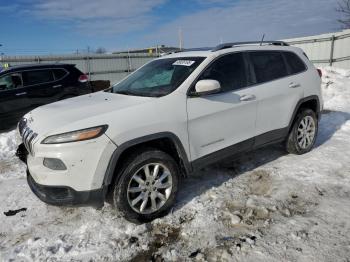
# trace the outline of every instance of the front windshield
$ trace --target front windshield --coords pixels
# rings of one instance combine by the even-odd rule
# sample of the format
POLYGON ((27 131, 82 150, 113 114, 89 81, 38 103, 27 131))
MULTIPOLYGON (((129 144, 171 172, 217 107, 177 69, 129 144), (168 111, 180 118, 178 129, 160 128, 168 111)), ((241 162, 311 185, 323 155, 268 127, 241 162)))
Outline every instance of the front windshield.
POLYGON ((110 92, 119 94, 139 96, 157 97, 164 96, 172 92, 182 84, 187 78, 198 66, 205 58, 203 57, 186 57, 182 58, 178 57, 179 58, 168 58, 155 60, 147 64, 116 85, 111 88, 110 92))

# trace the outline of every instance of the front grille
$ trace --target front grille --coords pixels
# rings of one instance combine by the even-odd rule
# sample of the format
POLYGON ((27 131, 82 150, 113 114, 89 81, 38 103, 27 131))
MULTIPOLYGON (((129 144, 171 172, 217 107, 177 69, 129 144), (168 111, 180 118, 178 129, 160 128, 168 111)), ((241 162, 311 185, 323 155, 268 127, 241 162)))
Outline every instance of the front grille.
POLYGON ((27 126, 27 120, 24 118, 22 118, 18 126, 20 135, 21 135, 23 143, 27 150, 32 156, 33 154, 33 145, 34 139, 39 135, 36 133, 27 126))

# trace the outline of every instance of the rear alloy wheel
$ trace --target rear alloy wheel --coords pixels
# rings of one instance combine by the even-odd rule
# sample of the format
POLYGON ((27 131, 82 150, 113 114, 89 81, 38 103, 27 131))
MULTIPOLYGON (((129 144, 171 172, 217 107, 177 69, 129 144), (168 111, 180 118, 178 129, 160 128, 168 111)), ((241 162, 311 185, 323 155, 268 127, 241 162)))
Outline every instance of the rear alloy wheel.
POLYGON ((300 122, 297 131, 297 141, 299 145, 300 148, 305 149, 306 149, 313 143, 315 136, 316 125, 314 119, 310 116, 306 115, 300 122))
POLYGON ((164 152, 154 149, 146 149, 136 152, 129 157, 121 170, 119 179, 114 188, 113 201, 114 206, 118 209, 127 220, 138 223, 147 222, 164 215, 170 210, 175 201, 178 184, 179 170, 177 164, 172 157, 164 152))
POLYGON ((303 154, 309 152, 312 148, 316 140, 318 129, 318 120, 316 116, 315 112, 309 109, 305 109, 300 111, 296 118, 296 119, 290 132, 287 141, 287 152, 295 154, 303 154))

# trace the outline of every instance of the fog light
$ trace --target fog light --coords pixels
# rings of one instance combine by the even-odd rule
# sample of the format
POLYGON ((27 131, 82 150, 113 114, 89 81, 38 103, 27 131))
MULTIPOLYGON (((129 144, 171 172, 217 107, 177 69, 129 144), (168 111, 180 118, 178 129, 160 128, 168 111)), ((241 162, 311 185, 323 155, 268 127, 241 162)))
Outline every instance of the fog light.
POLYGON ((65 165, 60 159, 50 158, 44 158, 43 165, 48 168, 54 170, 67 170, 66 166, 65 165))

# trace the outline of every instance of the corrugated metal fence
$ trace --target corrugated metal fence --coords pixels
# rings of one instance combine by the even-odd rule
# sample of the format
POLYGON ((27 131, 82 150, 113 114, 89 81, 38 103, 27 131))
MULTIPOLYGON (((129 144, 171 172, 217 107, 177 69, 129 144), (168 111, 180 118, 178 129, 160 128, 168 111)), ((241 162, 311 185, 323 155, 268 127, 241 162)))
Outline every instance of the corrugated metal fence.
MULTIPOLYGON (((81 71, 88 74, 91 80, 109 80, 114 83, 120 80, 128 74, 141 66, 147 62, 158 56, 155 54, 148 54, 144 53, 140 54, 130 53, 132 54, 97 54, 75 55, 40 56, 1 56, 0 63, 9 63, 12 65, 34 63, 49 63, 58 62, 75 64, 81 71)), ((312 61, 318 66, 334 65, 338 67, 350 69, 350 30, 343 30, 345 31, 315 36, 283 40, 292 45, 302 48, 312 61)))
POLYGON ((9 63, 10 65, 14 65, 36 63, 55 63, 55 62, 76 64, 77 68, 90 76, 90 80, 108 80, 114 83, 122 79, 128 74, 156 57, 156 54, 91 54, 87 55, 80 55, 34 56, 2 56, 0 62, 3 63, 9 63))
POLYGON ((344 31, 314 36, 305 37, 292 39, 288 39, 284 40, 290 44, 290 45, 295 46, 302 48, 309 57, 312 62, 317 66, 324 66, 331 65, 342 68, 350 69, 350 30, 344 30, 344 31))

